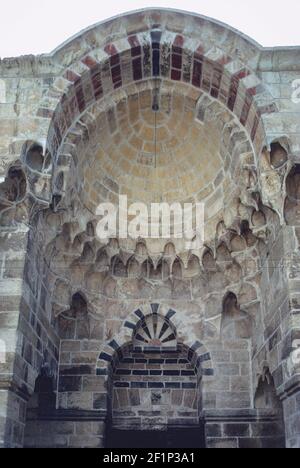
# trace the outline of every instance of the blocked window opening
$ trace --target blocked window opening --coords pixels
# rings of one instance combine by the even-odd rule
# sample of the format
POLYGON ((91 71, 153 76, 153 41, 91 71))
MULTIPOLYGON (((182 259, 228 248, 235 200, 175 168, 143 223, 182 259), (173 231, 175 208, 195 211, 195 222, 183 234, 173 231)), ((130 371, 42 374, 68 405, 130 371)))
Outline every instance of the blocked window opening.
MULTIPOLYGON (((254 407, 258 412, 267 416, 273 418, 273 422, 269 425, 269 430, 272 435, 272 448, 285 448, 285 427, 283 413, 283 406, 281 401, 277 394, 274 379, 268 368, 265 368, 262 375, 260 376, 254 398, 254 407)), ((263 428, 261 428, 262 432, 259 437, 264 437, 263 428)))
POLYGON ((49 433, 47 420, 54 413, 56 406, 56 394, 54 390, 55 386, 54 378, 48 375, 47 369, 45 369, 37 379, 35 385, 34 393, 29 400, 27 406, 25 431, 24 434, 24 447, 36 447, 50 445, 50 447, 53 442, 49 433))
POLYGON ((112 360, 110 369, 109 400, 111 419, 107 429, 107 447, 155 447, 158 443, 157 434, 162 434, 161 441, 163 447, 190 447, 189 443, 193 438, 193 434, 197 434, 197 447, 202 447, 204 443, 202 438, 203 428, 199 421, 201 410, 201 378, 200 371, 192 362, 195 352, 182 343, 178 342, 176 330, 171 322, 157 313, 153 313, 139 321, 133 333, 132 342, 117 350, 112 360), (186 426, 190 427, 185 434, 179 430, 186 426))

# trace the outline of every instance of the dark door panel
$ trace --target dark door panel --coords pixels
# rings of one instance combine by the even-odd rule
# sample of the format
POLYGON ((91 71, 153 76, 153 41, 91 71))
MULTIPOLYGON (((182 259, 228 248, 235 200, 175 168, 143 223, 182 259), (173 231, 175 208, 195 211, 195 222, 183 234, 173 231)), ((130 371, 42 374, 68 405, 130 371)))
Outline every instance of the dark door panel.
POLYGON ((184 448, 204 448, 205 445, 204 440, 204 432, 202 428, 181 428, 169 429, 166 431, 137 431, 112 429, 108 431, 107 438, 107 448, 165 448, 169 449, 184 448))

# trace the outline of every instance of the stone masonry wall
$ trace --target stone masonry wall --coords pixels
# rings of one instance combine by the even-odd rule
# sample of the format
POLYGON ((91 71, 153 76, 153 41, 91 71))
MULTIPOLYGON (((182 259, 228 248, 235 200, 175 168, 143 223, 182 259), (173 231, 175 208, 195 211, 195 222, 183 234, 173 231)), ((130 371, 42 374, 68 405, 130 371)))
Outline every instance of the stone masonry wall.
POLYGON ((113 375, 113 397, 112 404, 113 410, 112 417, 114 426, 119 427, 132 426, 136 428, 154 428, 167 426, 176 423, 180 425, 197 425, 199 416, 199 387, 195 370, 186 357, 178 351, 173 353, 167 352, 146 354, 128 351, 116 366, 113 375))
MULTIPOLYGON (((155 301, 163 308, 178 310, 177 329, 182 342, 190 346, 200 341, 210 354, 201 388, 201 408, 206 424, 207 446, 261 446, 272 444, 270 432, 280 436, 275 413, 257 413, 254 407, 259 380, 270 373, 283 404, 287 443, 289 447, 299 446, 299 364, 292 359, 299 333, 299 160, 300 148, 299 103, 293 97, 294 83, 300 72, 300 54, 298 48, 264 49, 230 29, 200 17, 178 13, 152 10, 119 18, 85 32, 50 55, 1 60, 0 69, 0 344, 5 346, 5 362, 0 361, 0 447, 23 447, 27 403, 34 393, 37 377, 43 372, 53 378, 56 406, 44 419, 27 421, 26 446, 104 446, 105 417, 110 409, 108 375, 103 372, 109 363, 100 357, 111 351, 111 344, 132 312, 155 301), (82 178, 94 184, 94 171, 88 168, 95 149, 96 121, 108 119, 102 134, 117 146, 119 141, 114 124, 117 116, 121 121, 130 107, 130 117, 121 126, 126 135, 131 124, 136 132, 139 125, 134 119, 143 111, 143 131, 152 136, 153 127, 146 128, 153 115, 146 110, 159 77, 164 83, 161 88, 162 107, 168 115, 169 98, 185 111, 181 113, 191 119, 189 153, 196 165, 198 155, 192 143, 198 128, 211 139, 217 134, 219 148, 211 147, 206 157, 220 150, 220 167, 210 172, 206 187, 196 176, 195 166, 183 166, 178 178, 175 170, 174 185, 184 199, 199 193, 206 201, 212 218, 207 229, 210 238, 206 250, 187 256, 179 244, 142 247, 111 244, 105 247, 95 242, 94 219, 84 208, 84 202, 98 203, 102 199, 114 200, 123 186, 135 195, 146 192, 145 150, 135 166, 130 159, 127 146, 122 144, 122 165, 111 148, 97 156, 100 169, 107 172, 99 193, 91 190, 87 200, 80 198, 82 178), (81 294, 87 303, 83 314, 72 306, 75 294, 81 294), (99 110, 105 93, 110 101, 99 110), (117 170, 124 186, 113 179, 117 170), (128 179, 128 173, 135 177, 136 187, 128 179), (125 92, 127 105, 121 109, 125 92)), ((177 132, 166 124, 165 132, 172 130, 171 136, 161 135, 161 145, 171 146, 177 132)), ((130 395, 118 395, 116 387, 113 405, 120 411, 120 399, 126 403, 130 395)), ((147 183, 149 194, 159 195, 160 188, 147 183)), ((160 168, 162 177, 171 178, 168 169, 160 168)), ((132 138, 140 155, 139 139, 132 138)), ((174 374, 167 383, 178 384, 174 374)), ((179 375, 182 386, 188 376, 179 375)), ((183 401, 193 399, 189 393, 183 401)), ((184 370, 177 366, 176 373, 184 370)))

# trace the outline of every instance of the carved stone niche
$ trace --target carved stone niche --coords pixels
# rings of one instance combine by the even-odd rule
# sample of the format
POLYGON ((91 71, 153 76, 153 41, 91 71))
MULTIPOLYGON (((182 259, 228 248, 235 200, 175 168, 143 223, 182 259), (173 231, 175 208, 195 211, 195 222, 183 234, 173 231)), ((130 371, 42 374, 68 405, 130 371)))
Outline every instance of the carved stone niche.
POLYGON ((288 158, 288 154, 287 152, 279 142, 275 142, 271 144, 270 159, 271 166, 275 169, 279 169, 287 162, 288 158))
POLYGON ((11 225, 15 222, 22 222, 26 213, 26 208, 24 205, 27 189, 27 184, 25 175, 22 169, 18 164, 10 168, 4 181, 0 186, 0 226, 7 226, 11 225))
MULTIPOLYGON (((283 415, 283 405, 277 393, 273 377, 268 367, 265 367, 259 378, 254 398, 254 408, 261 414, 272 416, 272 421, 269 427, 270 436, 272 436, 272 448, 285 448, 285 427, 283 415)), ((265 424, 258 428, 258 437, 263 438, 265 434, 267 425, 265 424)))
POLYGON ((268 368, 265 368, 262 375, 260 376, 255 394, 254 401, 255 409, 264 410, 271 410, 275 413, 282 413, 282 405, 276 391, 274 380, 268 368))
POLYGON ((32 144, 28 151, 26 152, 25 161, 26 164, 29 169, 36 172, 42 172, 44 167, 44 161, 43 150, 42 146, 41 146, 37 144, 32 144))
POLYGON ((287 198, 286 196, 284 211, 285 219, 288 225, 296 226, 300 225, 300 165, 296 164, 291 170, 286 180, 286 190, 287 198))
POLYGON ((225 296, 223 303, 223 307, 221 327, 221 333, 222 337, 229 340, 236 339, 249 339, 252 335, 252 331, 253 325, 251 317, 245 312, 240 309, 237 298, 234 293, 230 292, 225 296))
POLYGON ((9 169, 8 174, 5 180, 0 187, 0 195, 2 200, 8 204, 17 202, 22 200, 26 193, 26 181, 24 173, 21 168, 17 166, 14 166, 9 169))
POLYGON ((85 298, 82 294, 78 292, 72 296, 71 304, 69 310, 60 314, 57 320, 57 324, 59 335, 61 339, 89 339, 89 324, 88 317, 87 302, 85 298))
POLYGON ((55 380, 53 376, 46 374, 42 368, 41 373, 36 380, 35 385, 34 392, 30 399, 28 403, 27 410, 27 423, 30 419, 31 422, 35 421, 44 415, 49 414, 55 410, 56 402, 56 395, 54 390, 56 386, 55 380))

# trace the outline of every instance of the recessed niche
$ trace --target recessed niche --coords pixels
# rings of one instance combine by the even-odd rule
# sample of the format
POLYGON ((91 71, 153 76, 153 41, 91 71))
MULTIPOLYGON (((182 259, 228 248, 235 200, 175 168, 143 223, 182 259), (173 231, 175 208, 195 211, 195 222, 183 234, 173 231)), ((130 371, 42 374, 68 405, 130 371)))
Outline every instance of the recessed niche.
POLYGON ((261 211, 254 211, 253 215, 252 216, 252 223, 254 227, 262 227, 266 225, 266 218, 263 212, 261 211))
POLYGON ((26 156, 26 163, 28 167, 32 170, 39 172, 42 172, 44 164, 43 148, 39 145, 33 145, 27 153, 26 156))
POLYGON ((244 312, 240 308, 237 298, 235 294, 230 291, 225 297, 223 303, 222 319, 221 328, 221 333, 224 338, 229 339, 247 339, 251 337, 252 331, 252 322, 250 317, 244 312))
POLYGON ((276 142, 275 142, 271 144, 270 159, 271 164, 273 168, 277 169, 281 167, 286 163, 288 159, 288 155, 286 150, 282 147, 280 143, 276 142))
POLYGON ((300 165, 295 165, 290 172, 286 180, 286 190, 287 196, 285 202, 284 213, 287 224, 293 226, 300 225, 300 215, 299 211, 300 197, 300 165))
POLYGON ((286 182, 286 189, 288 197, 292 200, 296 201, 300 201, 300 165, 298 164, 293 167, 288 176, 286 182))
POLYGON ((113 275, 119 277, 127 277, 127 269, 126 267, 120 258, 121 257, 116 256, 113 260, 112 258, 112 263, 113 275))
POLYGON ((203 268, 207 271, 216 271, 216 263, 212 253, 210 250, 207 250, 204 254, 202 258, 202 262, 203 268))
POLYGON ((5 199, 9 202, 17 202, 21 200, 25 197, 26 193, 26 189, 27 185, 25 176, 21 168, 15 167, 11 167, 8 172, 7 177, 3 183, 0 187, 0 196, 4 201, 5 199))

